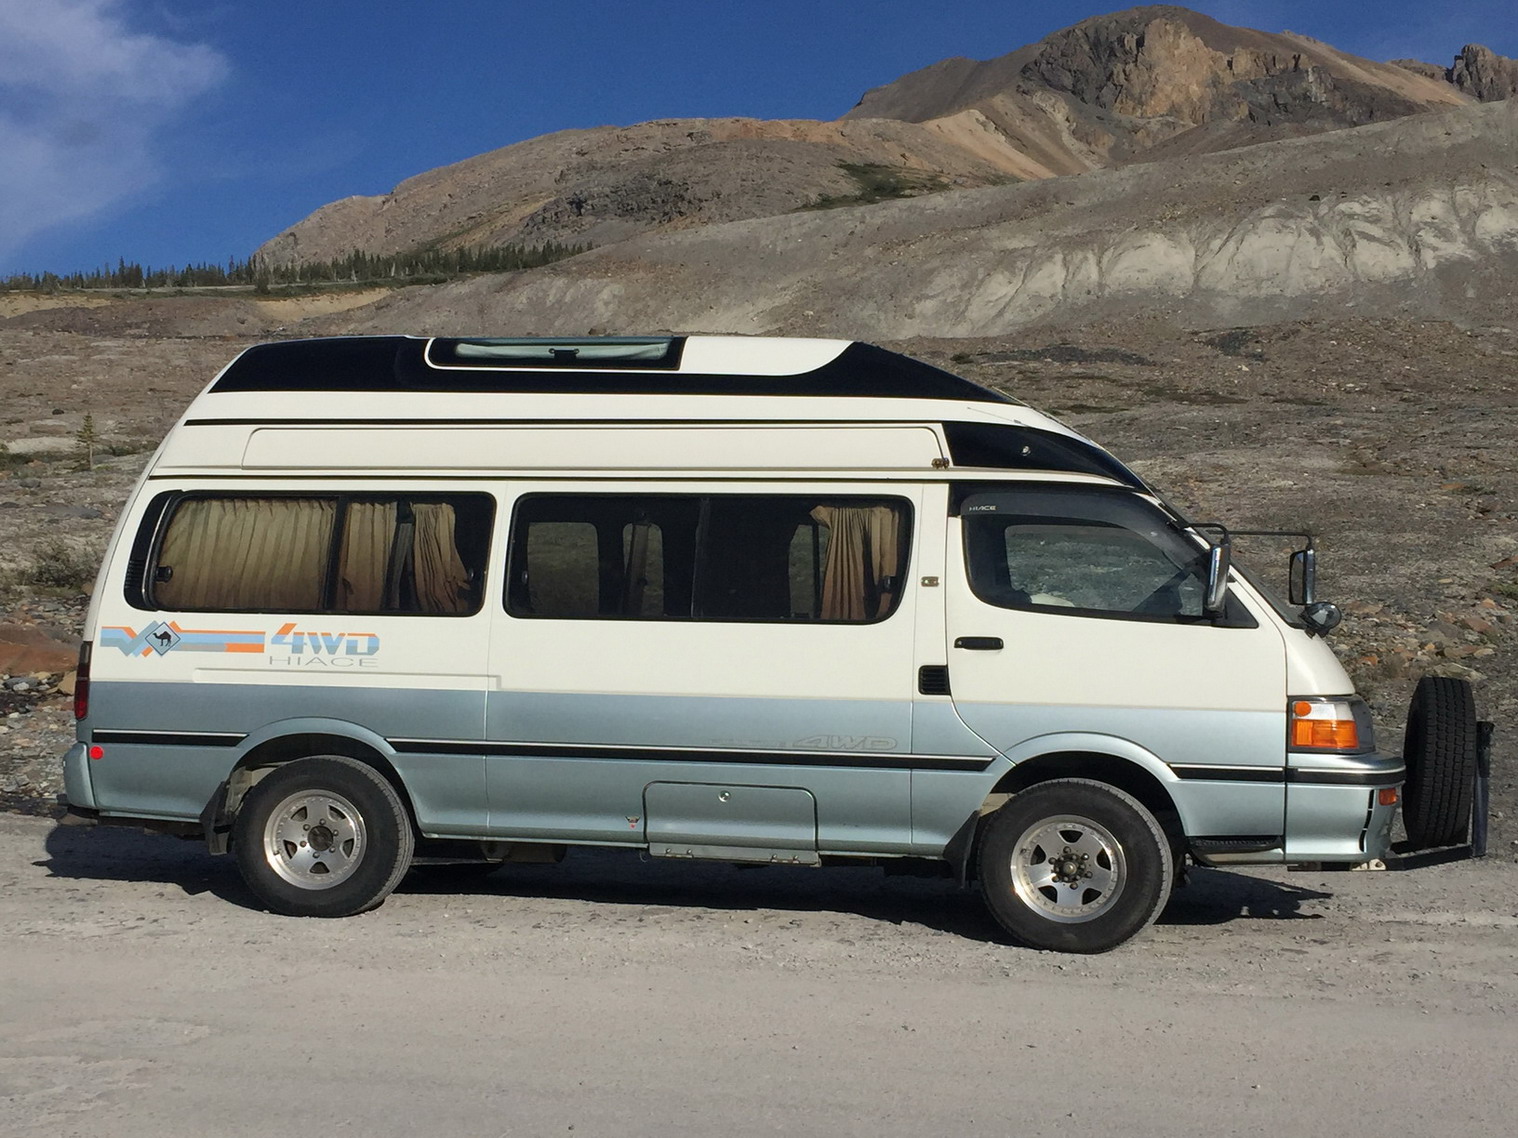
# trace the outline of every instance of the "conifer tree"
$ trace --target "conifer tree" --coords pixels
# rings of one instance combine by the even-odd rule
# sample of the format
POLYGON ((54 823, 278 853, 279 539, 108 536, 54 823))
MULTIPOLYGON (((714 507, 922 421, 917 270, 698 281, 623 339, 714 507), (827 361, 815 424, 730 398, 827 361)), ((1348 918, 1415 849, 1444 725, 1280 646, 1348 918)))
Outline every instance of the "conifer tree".
POLYGON ((92 413, 87 412, 81 426, 74 436, 79 454, 80 469, 94 471, 94 454, 99 444, 100 440, 93 421, 92 413))

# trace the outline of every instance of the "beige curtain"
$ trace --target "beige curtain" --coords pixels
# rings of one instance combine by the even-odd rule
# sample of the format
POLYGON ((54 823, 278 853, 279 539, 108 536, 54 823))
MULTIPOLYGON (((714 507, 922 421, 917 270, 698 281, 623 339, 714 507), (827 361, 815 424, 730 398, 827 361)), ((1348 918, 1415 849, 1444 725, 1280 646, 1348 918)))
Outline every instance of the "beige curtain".
POLYGON ((328 499, 263 498, 194 499, 183 502, 175 512, 158 557, 158 567, 173 570, 169 580, 153 584, 153 595, 158 607, 188 611, 251 609, 306 612, 320 607, 325 566, 335 518, 335 503, 328 499))
MULTIPOLYGON (((347 509, 335 608, 354 612, 377 612, 395 607, 395 598, 387 595, 387 572, 391 559, 398 511, 394 502, 351 502, 347 509)), ((394 592, 393 581, 388 592, 394 592)))
POLYGON ((828 550, 823 572, 822 620, 870 621, 889 611, 894 603, 894 595, 885 589, 885 577, 900 578, 900 512, 892 506, 845 507, 821 505, 811 512, 812 519, 830 529, 828 550))
POLYGON ((454 613, 467 611, 470 606, 468 573, 458 553, 455 541, 456 516, 452 506, 445 503, 413 504, 415 531, 413 550, 415 589, 420 611, 430 613, 454 613))

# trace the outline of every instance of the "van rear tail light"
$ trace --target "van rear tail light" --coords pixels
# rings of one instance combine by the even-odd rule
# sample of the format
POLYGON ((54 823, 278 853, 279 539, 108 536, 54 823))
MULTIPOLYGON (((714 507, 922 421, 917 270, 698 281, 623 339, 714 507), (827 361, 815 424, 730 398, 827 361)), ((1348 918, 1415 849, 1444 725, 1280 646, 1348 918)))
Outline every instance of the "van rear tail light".
POLYGON ((91 641, 81 642, 74 688, 74 716, 76 720, 82 720, 87 717, 89 704, 90 668, 92 649, 91 641))
POLYGON ((1355 699, 1297 699, 1288 704, 1290 749, 1344 752, 1359 752, 1373 749, 1368 711, 1361 700, 1355 699))

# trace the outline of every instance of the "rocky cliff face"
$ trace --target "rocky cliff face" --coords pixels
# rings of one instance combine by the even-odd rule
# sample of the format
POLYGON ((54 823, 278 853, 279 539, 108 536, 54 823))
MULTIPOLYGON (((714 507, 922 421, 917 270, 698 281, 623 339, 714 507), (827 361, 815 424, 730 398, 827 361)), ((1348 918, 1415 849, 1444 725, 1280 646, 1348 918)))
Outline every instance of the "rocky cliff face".
POLYGON ((918 121, 978 108, 1000 124, 1019 103, 1070 122, 1102 165, 1176 152, 1203 153, 1310 131, 1348 127, 1456 105, 1466 100, 1444 77, 1354 57, 1307 37, 1231 27, 1181 7, 1149 6, 1093 18, 1052 34, 1040 43, 988 62, 952 61, 869 92, 846 117, 886 116, 918 121), (1057 110, 1039 95, 1053 93, 1062 105, 1057 110), (1187 133, 1195 136, 1178 145, 1174 139, 1187 133))
POLYGON ((1448 81, 1462 91, 1483 102, 1498 101, 1518 97, 1518 60, 1502 57, 1482 45, 1466 45, 1447 72, 1448 81))

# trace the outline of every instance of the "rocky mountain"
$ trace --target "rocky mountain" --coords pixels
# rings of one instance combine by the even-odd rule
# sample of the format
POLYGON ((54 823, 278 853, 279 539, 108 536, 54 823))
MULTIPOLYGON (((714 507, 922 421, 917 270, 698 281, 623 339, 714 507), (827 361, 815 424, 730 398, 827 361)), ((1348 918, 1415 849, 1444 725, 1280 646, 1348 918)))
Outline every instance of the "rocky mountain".
POLYGON ((1518 97, 1518 60, 1503 57, 1480 45, 1467 45, 1445 74, 1447 80, 1461 90, 1482 101, 1498 101, 1518 97))
POLYGON ((256 254, 275 265, 331 260, 356 249, 382 254, 432 248, 571 242, 606 246, 644 232, 674 231, 813 208, 1050 178, 1146 161, 1202 154, 1501 98, 1518 86, 1518 64, 1472 45, 1445 72, 1431 65, 1380 63, 1356 57, 1304 36, 1230 27, 1182 7, 1150 6, 1094 17, 991 61, 948 59, 869 92, 838 121, 672 120, 553 133, 418 175, 384 195, 347 198, 324 207, 266 243, 256 254))
POLYGON ((951 186, 975 186, 1025 176, 1016 154, 992 140, 961 140, 941 125, 869 120, 830 123, 731 118, 664 120, 629 126, 564 131, 536 138, 413 177, 380 197, 350 197, 328 205, 260 247, 256 255, 277 264, 332 260, 356 248, 382 254, 421 248, 569 242, 606 245, 647 230, 674 229, 783 213, 831 199, 847 201, 869 196, 866 183, 874 170, 892 170, 890 194, 898 196, 951 186))
POLYGON ((641 236, 530 272, 486 276, 425 290, 403 289, 375 305, 334 318, 327 331, 409 331, 434 334, 570 334, 673 330, 832 335, 865 338, 998 336, 1036 324, 1076 324, 1142 313, 1188 327, 1227 327, 1344 314, 1453 318, 1477 324, 1518 320, 1518 100, 1285 140, 1176 162, 1143 163, 1066 178, 978 189, 847 209, 804 212, 641 236))
POLYGON ((1228 26, 1186 8, 1152 5, 1086 20, 989 62, 949 59, 867 93, 846 118, 886 117, 924 122, 973 111, 1029 150, 1058 156, 1058 174, 1181 153, 1205 153, 1290 135, 1359 125, 1457 105, 1468 98, 1447 80, 1343 53, 1322 42, 1288 32, 1276 34, 1228 26))

